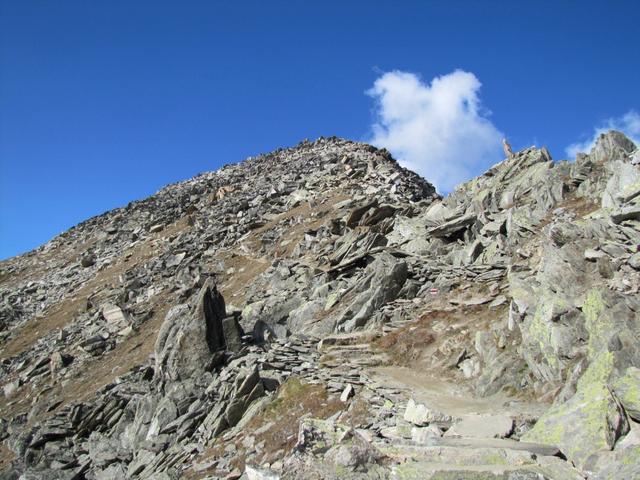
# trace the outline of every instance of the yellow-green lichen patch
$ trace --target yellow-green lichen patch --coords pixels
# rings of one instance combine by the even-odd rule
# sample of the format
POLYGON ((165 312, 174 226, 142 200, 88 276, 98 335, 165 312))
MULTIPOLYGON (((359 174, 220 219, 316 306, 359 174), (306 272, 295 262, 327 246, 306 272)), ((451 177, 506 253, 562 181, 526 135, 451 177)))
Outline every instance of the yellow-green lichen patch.
POLYGON ((629 367, 626 371, 624 376, 616 380, 613 384, 613 389, 629 415, 636 420, 640 419, 640 369, 633 367, 629 367))
POLYGON ((483 459, 483 463, 487 464, 488 465, 508 465, 509 463, 505 457, 505 456, 498 454, 500 453, 496 453, 494 454, 486 455, 483 459))
POLYGON ((611 449, 615 441, 615 430, 620 418, 617 404, 607 388, 607 382, 613 369, 613 353, 603 350, 594 360, 578 383, 578 391, 570 400, 561 405, 553 407, 542 416, 530 432, 524 436, 522 440, 556 445, 577 465, 582 465, 593 452, 611 449))
POLYGON ((592 359, 601 349, 605 347, 612 326, 608 320, 607 316, 603 314, 605 307, 604 301, 602 297, 602 293, 599 290, 595 289, 588 292, 583 307, 583 312, 585 316, 585 327, 589 333, 588 352, 592 359))
POLYGON ((606 385, 612 373, 614 364, 614 356, 612 352, 604 350, 594 357, 588 368, 578 382, 578 392, 584 393, 586 397, 595 395, 604 391, 608 392, 606 385))
POLYGON ((621 463, 626 466, 637 465, 640 460, 640 446, 634 446, 623 450, 622 455, 621 463))
POLYGON ((346 478, 351 472, 352 474, 351 470, 341 465, 335 465, 334 467, 334 471, 338 479, 339 478, 346 478))
POLYGON ((632 479, 636 479, 640 478, 640 445, 634 445, 600 455, 593 469, 597 474, 594 478, 605 480, 632 479))
POLYGON ((393 470, 394 476, 392 477, 401 480, 407 480, 420 479, 425 478, 424 471, 424 467, 420 463, 416 462, 405 462, 394 467, 393 470))
POLYGON ((476 465, 468 467, 455 467, 450 465, 426 462, 407 462, 393 467, 391 478, 399 480, 507 480, 511 478, 537 478, 537 469, 533 467, 513 466, 506 466, 476 465))
POLYGON ((640 182, 634 182, 624 186, 618 196, 623 197, 627 197, 634 194, 638 191, 640 190, 640 182))
POLYGON ((553 319, 555 312, 568 310, 568 306, 565 300, 549 292, 544 292, 539 300, 537 304, 535 313, 529 322, 527 329, 529 343, 537 346, 545 361, 557 375, 561 369, 561 367, 556 349, 553 330, 554 326, 553 319))
POLYGON ((546 352, 551 340, 551 333, 545 320, 550 315, 552 308, 552 304, 544 301, 541 301, 537 306, 535 313, 528 329, 530 338, 537 341, 540 350, 548 360, 546 352))
POLYGON ((543 417, 539 419, 534 428, 527 433, 522 438, 523 441, 532 442, 536 442, 556 446, 562 443, 565 433, 563 422, 557 422, 556 415, 552 414, 556 412, 549 410, 543 417))

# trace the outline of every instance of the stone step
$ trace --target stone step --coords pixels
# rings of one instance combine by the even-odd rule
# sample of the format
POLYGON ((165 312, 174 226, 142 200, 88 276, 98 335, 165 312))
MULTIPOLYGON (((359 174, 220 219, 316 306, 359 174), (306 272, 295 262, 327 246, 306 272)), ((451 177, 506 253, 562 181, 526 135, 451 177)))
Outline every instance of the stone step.
POLYGON ((425 445, 399 444, 393 445, 401 451, 415 457, 423 454, 431 455, 434 448, 454 448, 460 450, 489 449, 494 451, 505 450, 523 452, 534 455, 549 456, 561 456, 560 450, 556 447, 548 445, 528 442, 521 442, 510 439, 486 438, 454 437, 430 437, 425 445))
POLYGON ((540 480, 544 478, 556 478, 544 476, 544 469, 536 465, 519 466, 494 464, 458 466, 449 464, 430 462, 413 462, 409 461, 392 467, 390 479, 395 480, 506 480, 516 479, 521 480, 540 480))
POLYGON ((331 335, 324 338, 318 343, 317 350, 324 351, 333 346, 339 346, 361 344, 367 344, 372 341, 373 341, 379 337, 379 332, 365 331, 367 332, 358 332, 343 334, 331 335))
MULTIPOLYGON (((388 360, 386 355, 377 354, 379 355, 370 355, 357 358, 352 358, 348 360, 350 366, 354 368, 357 367, 370 367, 377 366, 384 363, 388 360)), ((345 359, 330 359, 326 360, 321 360, 321 367, 327 368, 344 366, 345 359)))
POLYGON ((395 441, 387 446, 380 446, 379 449, 388 456, 397 460, 404 461, 412 460, 417 461, 439 463, 458 466, 489 465, 522 465, 535 463, 535 455, 529 451, 484 447, 434 446, 410 445, 402 445, 400 436, 395 441))
POLYGON ((323 349, 324 354, 332 354, 336 352, 370 352, 372 349, 371 345, 367 343, 363 344, 359 344, 339 345, 330 345, 323 349))

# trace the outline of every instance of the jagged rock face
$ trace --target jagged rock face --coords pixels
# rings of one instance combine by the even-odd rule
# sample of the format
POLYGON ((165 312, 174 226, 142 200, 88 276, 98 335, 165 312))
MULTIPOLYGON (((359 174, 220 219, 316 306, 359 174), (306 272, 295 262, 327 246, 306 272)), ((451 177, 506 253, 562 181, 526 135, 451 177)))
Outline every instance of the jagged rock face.
POLYGON ((197 376, 211 368, 210 364, 214 353, 225 350, 226 344, 223 326, 223 321, 226 315, 224 299, 209 278, 196 298, 193 308, 183 305, 174 306, 168 313, 159 331, 155 346, 155 369, 156 375, 171 381, 186 379, 197 376))
POLYGON ((406 263, 393 257, 389 254, 383 253, 364 270, 365 276, 358 284, 359 291, 352 292, 357 294, 354 299, 347 307, 337 320, 336 327, 339 331, 351 331, 365 326, 382 306, 394 300, 404 285, 408 274, 408 268, 406 263))
POLYGON ((441 199, 429 183, 401 167, 383 150, 334 138, 302 143, 164 188, 154 196, 83 222, 35 251, 0 264, 0 325, 2 386, 0 436, 8 447, 0 450, 0 465, 6 478, 236 478, 280 478, 607 478, 621 471, 629 479, 638 473, 640 334, 639 322, 640 168, 634 161, 635 145, 617 131, 601 136, 593 151, 572 161, 553 162, 548 150, 528 147, 441 199))

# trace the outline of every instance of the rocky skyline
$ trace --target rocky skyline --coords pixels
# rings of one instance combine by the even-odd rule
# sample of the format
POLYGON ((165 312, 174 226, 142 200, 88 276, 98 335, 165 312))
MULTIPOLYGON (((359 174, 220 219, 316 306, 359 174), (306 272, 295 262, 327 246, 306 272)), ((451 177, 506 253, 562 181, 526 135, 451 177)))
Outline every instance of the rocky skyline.
POLYGON ((409 479, 631 479, 640 476, 640 326, 638 320, 640 276, 640 169, 636 144, 613 130, 599 137, 593 149, 571 161, 554 162, 547 148, 521 149, 443 198, 428 181, 401 166, 386 150, 334 137, 308 141, 169 185, 150 197, 88 219, 29 253, 0 262, 0 439, 0 479, 242 478, 247 479, 409 479))

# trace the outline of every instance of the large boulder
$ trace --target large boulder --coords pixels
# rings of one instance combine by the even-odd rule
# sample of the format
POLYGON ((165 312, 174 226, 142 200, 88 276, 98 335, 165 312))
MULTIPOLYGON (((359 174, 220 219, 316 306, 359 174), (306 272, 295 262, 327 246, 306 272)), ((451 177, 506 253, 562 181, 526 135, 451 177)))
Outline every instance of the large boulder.
POLYGON ((628 186, 627 174, 631 172, 632 162, 630 158, 632 152, 636 149, 632 141, 619 132, 615 131, 610 131, 600 135, 591 151, 587 154, 579 153, 572 168, 572 178, 579 185, 577 193, 582 197, 588 198, 595 202, 602 202, 603 208, 610 208, 618 201, 615 196, 628 186), (627 162, 629 166, 622 166, 627 162))
POLYGON ((289 330, 287 327, 287 321, 291 312, 300 306, 304 301, 296 295, 275 294, 264 300, 260 300, 246 305, 242 312, 242 320, 241 326, 246 331, 252 331, 255 341, 260 342, 265 340, 269 337, 275 337, 282 338, 288 336, 289 330))
POLYGON ((514 422, 511 417, 504 415, 488 415, 484 416, 476 415, 470 415, 465 417, 460 421, 456 423, 446 432, 445 436, 449 437, 484 438, 506 438, 512 433, 514 426, 514 422))
POLYGON ((601 134, 598 138, 595 145, 589 154, 592 159, 597 162, 604 162, 628 157, 636 148, 634 143, 622 133, 614 130, 601 134))
POLYGON ((602 208, 607 209, 612 209, 621 205, 634 198, 638 195, 638 189, 640 186, 640 168, 628 162, 617 160, 618 161, 608 163, 607 167, 611 174, 602 196, 602 208))
POLYGON ((217 393, 218 397, 215 405, 209 412, 199 428, 206 438, 214 437, 219 435, 226 430, 238 425, 249 408, 255 401, 265 396, 265 387, 256 367, 249 369, 240 369, 237 373, 233 383, 222 383, 219 379, 211 385, 218 388, 217 393))
POLYGON ((522 339, 521 354, 534 376, 545 382, 562 382, 573 365, 585 353, 584 340, 587 336, 584 316, 580 310, 590 278, 588 268, 595 269, 583 259, 582 250, 575 241, 559 246, 551 241, 542 247, 540 260, 535 278, 531 278, 528 272, 511 272, 509 278, 511 295, 514 301, 510 316, 519 329, 522 339))
POLYGON ((637 422, 640 422, 640 369, 635 367, 628 367, 624 376, 617 379, 613 384, 613 389, 623 406, 628 415, 637 422))
POLYGON ((625 437, 618 441, 613 451, 600 452, 591 459, 592 466, 589 469, 589 478, 596 480, 625 479, 635 479, 640 478, 640 463, 638 460, 640 457, 640 425, 636 424, 632 424, 631 430, 625 437))
POLYGON ((543 443, 558 446, 571 462, 584 471, 589 468, 589 459, 599 452, 611 450, 619 437, 627 432, 629 427, 624 411, 608 386, 608 381, 614 369, 614 354, 603 350, 591 364, 579 382, 576 394, 565 403, 553 407, 542 416, 531 430, 522 437, 522 441, 543 443))
POLYGON ((422 217, 417 217, 411 218, 403 216, 396 216, 394 223, 393 230, 387 234, 387 238, 390 244, 397 247, 406 252, 412 254, 421 255, 428 254, 430 245, 429 240, 426 235, 426 219, 422 217))
POLYGON ((407 404, 404 416, 404 420, 417 426, 426 426, 431 424, 444 425, 449 426, 456 419, 445 413, 435 410, 424 404, 415 402, 414 399, 410 399, 407 404))
POLYGON ((210 278, 205 283, 191 306, 187 305, 179 305, 170 309, 159 331, 155 346, 155 364, 156 376, 165 380, 175 381, 197 376, 208 370, 214 352, 225 349, 224 331, 222 322, 225 317, 225 301, 210 278))
POLYGON ((406 263, 385 252, 377 256, 375 260, 365 269, 365 277, 358 284, 356 288, 359 292, 336 321, 336 330, 347 332, 365 326, 374 312, 387 303, 395 299, 406 281, 408 273, 408 267, 406 263))

